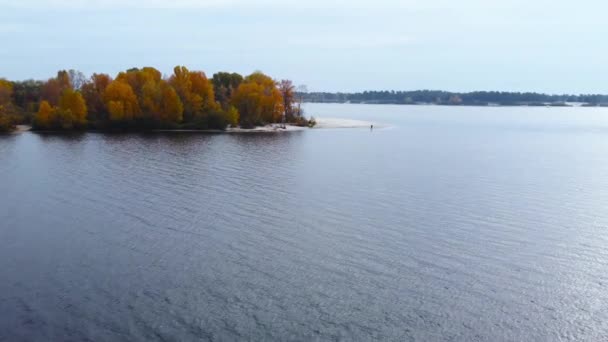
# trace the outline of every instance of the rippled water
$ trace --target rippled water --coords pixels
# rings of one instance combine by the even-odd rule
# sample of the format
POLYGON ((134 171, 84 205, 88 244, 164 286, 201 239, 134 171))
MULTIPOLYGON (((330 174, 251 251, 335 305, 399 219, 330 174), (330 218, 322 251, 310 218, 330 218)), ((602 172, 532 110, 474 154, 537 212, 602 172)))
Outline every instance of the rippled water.
POLYGON ((585 108, 467 108, 418 106, 308 105, 306 109, 317 116, 373 121, 384 129, 320 129, 301 132, 221 135, 181 134, 116 135, 90 134, 65 136, 28 133, 0 137, 0 341, 120 341, 262 340, 525 341, 596 341, 608 339, 608 110, 585 108))

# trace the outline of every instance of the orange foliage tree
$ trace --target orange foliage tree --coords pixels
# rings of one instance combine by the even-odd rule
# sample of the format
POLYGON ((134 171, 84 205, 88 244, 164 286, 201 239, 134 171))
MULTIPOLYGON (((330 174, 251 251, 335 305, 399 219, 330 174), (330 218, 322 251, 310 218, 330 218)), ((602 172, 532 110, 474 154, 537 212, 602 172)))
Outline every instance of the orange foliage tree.
POLYGON ((70 126, 80 127, 84 127, 87 122, 87 107, 84 99, 80 92, 77 92, 71 89, 66 89, 60 98, 59 103, 59 108, 64 114, 66 120, 70 120, 71 122, 70 126))
POLYGON ((212 84, 203 72, 197 71, 189 71, 185 66, 175 66, 174 73, 169 80, 170 85, 174 88, 180 98, 184 108, 184 116, 186 121, 192 121, 200 119, 211 112, 219 109, 219 105, 215 101, 215 97, 212 84))
POLYGON ((44 99, 40 104, 39 109, 34 118, 34 127, 38 129, 51 129, 51 121, 53 113, 53 109, 49 102, 44 99))
POLYGON ((183 105, 174 88, 169 85, 165 80, 150 80, 146 82, 142 88, 141 106, 146 120, 156 125, 169 126, 180 123, 183 118, 183 105))
POLYGON ((132 87, 126 82, 120 79, 117 79, 110 83, 104 92, 103 97, 109 116, 110 122, 116 124, 131 124, 136 119, 141 118, 141 111, 137 97, 134 92, 132 87))
POLYGON ((242 126, 249 127, 266 123, 281 122, 283 115, 283 99, 275 81, 268 76, 260 72, 255 72, 245 78, 244 82, 239 85, 232 98, 233 105, 238 109, 240 116, 240 122, 242 126))
POLYGON ((64 90, 69 89, 73 89, 68 72, 64 70, 58 72, 56 77, 48 80, 42 87, 41 92, 41 96, 43 100, 47 100, 50 104, 55 106, 58 105, 61 96, 64 90))
POLYGON ((88 81, 82 73, 74 70, 58 72, 56 76, 45 82, 10 82, 0 79, 0 104, 4 116, 9 115, 13 122, 25 122, 32 117, 21 115, 26 111, 35 112, 33 123, 36 129, 73 129, 90 127, 153 128, 162 127, 169 128, 224 129, 229 125, 246 127, 289 120, 294 116, 294 89, 290 81, 283 81, 278 84, 270 77, 260 72, 256 72, 244 78, 236 73, 216 73, 212 81, 201 71, 191 71, 182 66, 177 66, 169 78, 163 77, 161 72, 151 67, 135 68, 119 73, 114 80, 107 74, 93 74, 88 81))

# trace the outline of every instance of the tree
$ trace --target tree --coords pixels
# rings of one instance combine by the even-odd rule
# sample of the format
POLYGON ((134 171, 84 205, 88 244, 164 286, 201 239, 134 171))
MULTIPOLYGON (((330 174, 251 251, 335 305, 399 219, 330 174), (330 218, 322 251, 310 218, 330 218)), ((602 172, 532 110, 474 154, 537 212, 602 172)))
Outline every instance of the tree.
POLYGON ((42 101, 40 104, 39 109, 35 116, 34 121, 34 127, 38 129, 51 129, 51 120, 53 112, 53 108, 48 101, 42 101))
POLYGON ((64 70, 60 70, 62 71, 58 71, 57 76, 56 78, 62 91, 66 89, 73 89, 73 85, 71 82, 70 74, 66 71, 64 70))
POLYGON ((292 81, 288 80, 282 80, 279 84, 279 90, 281 93, 283 99, 284 117, 289 122, 293 121, 297 110, 294 108, 295 98, 295 88, 293 85, 292 81))
POLYGON ((243 81, 243 76, 237 73, 219 72, 213 75, 212 82, 214 89, 215 99, 225 110, 229 107, 231 98, 233 93, 243 81))
POLYGON ((47 100, 50 104, 55 106, 58 105, 61 96, 64 90, 69 89, 73 89, 68 72, 64 70, 57 72, 57 77, 49 79, 42 87, 41 94, 42 100, 47 100))
POLYGON ((37 111, 37 106, 40 101, 41 97, 41 93, 44 82, 31 80, 13 82, 13 101, 15 105, 30 113, 37 111))
POLYGON ((13 93, 13 84, 10 82, 4 79, 0 79, 0 105, 4 105, 10 102, 11 102, 13 93))
POLYGON ((283 99, 279 90, 276 85, 276 82, 266 75, 260 72, 255 72, 245 78, 244 82, 238 87, 232 98, 232 104, 238 109, 240 116, 240 122, 243 127, 250 127, 266 123, 280 122, 283 114, 283 99))
POLYGON ((135 68, 130 69, 125 72, 119 73, 116 79, 123 81, 129 84, 138 98, 141 98, 144 85, 150 81, 157 83, 161 80, 161 73, 157 69, 150 67, 145 67, 141 69, 135 68))
POLYGON ((166 81, 162 80, 156 81, 152 79, 146 82, 142 88, 142 96, 140 101, 143 114, 146 121, 150 122, 156 125, 160 125, 164 126, 177 124, 182 121, 183 105, 174 88, 169 85, 166 81))
POLYGON ((69 84, 70 83, 72 88, 76 90, 81 90, 81 87, 87 82, 86 77, 82 72, 72 69, 68 71, 69 84))
POLYGON ((261 98, 263 90, 262 87, 255 83, 247 82, 243 82, 239 87, 234 94, 232 98, 232 102, 235 107, 238 110, 240 119, 239 121, 242 127, 249 128, 261 123, 261 98))
POLYGON ((306 85, 299 85, 296 90, 297 95, 296 98, 297 107, 296 111, 296 115, 303 118, 304 112, 302 108, 302 105, 304 101, 304 97, 308 94, 308 89, 306 85))
POLYGON ((163 81, 161 84, 161 90, 162 94, 161 103, 161 123, 177 124, 181 122, 183 118, 183 112, 184 108, 182 103, 175 89, 165 82, 163 81))
POLYGON ((77 92, 71 89, 66 89, 63 93, 59 101, 59 109, 64 112, 69 112, 71 116, 72 126, 83 127, 87 124, 87 107, 83 97, 80 92, 77 92))
POLYGON ((93 74, 89 80, 82 85, 81 92, 85 100, 87 106, 89 118, 91 120, 100 121, 107 120, 107 110, 103 99, 103 95, 107 87, 112 81, 111 77, 106 74, 93 74))
POLYGON ((185 66, 175 66, 174 73, 169 80, 170 85, 174 88, 180 98, 184 108, 184 117, 185 121, 192 121, 199 120, 211 112, 218 109, 218 105, 215 101, 215 97, 212 84, 203 72, 199 71, 189 71, 185 66))
POLYGON ((0 104, 0 132, 7 132, 12 131, 15 127, 10 115, 6 112, 6 110, 5 106, 0 104))
POLYGON ((51 118, 51 126, 55 129, 66 130, 70 130, 78 126, 75 116, 70 109, 68 109, 57 107, 52 111, 51 118))
POLYGON ((104 92, 103 99, 109 114, 109 120, 113 123, 131 123, 136 119, 140 118, 141 114, 141 110, 139 106, 138 100, 131 86, 123 80, 117 79, 110 83, 104 92))
POLYGON ((8 81, 4 79, 0 79, 0 131, 9 131, 14 129, 16 122, 23 120, 23 117, 19 115, 21 111, 13 102, 13 83, 8 81))

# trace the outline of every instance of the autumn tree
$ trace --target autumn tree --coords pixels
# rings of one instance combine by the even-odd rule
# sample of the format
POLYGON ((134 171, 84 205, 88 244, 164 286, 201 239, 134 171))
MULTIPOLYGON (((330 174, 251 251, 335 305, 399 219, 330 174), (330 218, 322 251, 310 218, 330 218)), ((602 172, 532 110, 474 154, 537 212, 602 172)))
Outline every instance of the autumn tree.
POLYGON ((203 72, 199 71, 190 71, 185 67, 177 65, 174 69, 174 73, 169 80, 170 85, 174 88, 183 103, 184 111, 184 120, 191 121, 199 120, 209 113, 218 109, 219 107, 215 101, 215 97, 212 84, 203 72))
POLYGON ((107 119, 107 110, 103 98, 104 91, 112 81, 111 77, 106 74, 93 74, 89 80, 82 85, 81 92, 85 100, 87 106, 89 119, 98 121, 107 119))
POLYGON ((243 127, 250 127, 266 123, 280 122, 283 114, 283 99, 275 81, 268 76, 260 72, 255 72, 245 78, 244 82, 239 86, 233 95, 232 100, 232 104, 238 109, 240 116, 240 122, 243 127))
POLYGON ((175 89, 169 85, 166 81, 158 79, 157 81, 151 79, 146 82, 142 88, 142 96, 140 101, 143 114, 146 120, 156 125, 167 126, 178 124, 183 120, 183 105, 175 89))
POLYGON ((4 79, 0 79, 0 105, 4 105, 10 102, 11 102, 12 98, 13 90, 13 84, 10 82, 4 79))
MULTIPOLYGON (((39 106, 39 109, 34 118, 34 128, 41 130, 70 130, 76 128, 83 128, 86 121, 83 124, 82 113, 84 101, 78 92, 74 92, 73 90, 66 90, 60 101, 60 106, 53 107, 48 101, 42 101, 39 106)), ((84 107, 85 111, 86 114, 86 107, 84 107)))
POLYGON ((70 109, 67 109, 59 107, 55 107, 52 112, 51 117, 51 125, 53 129, 64 130, 70 130, 79 127, 75 116, 70 109))
POLYGON ((69 72, 65 70, 60 70, 62 71, 58 71, 57 76, 56 78, 62 91, 66 89, 72 89, 73 87, 70 77, 69 72))
POLYGON ((220 129, 240 124, 245 127, 281 121, 285 118, 297 117, 298 110, 293 108, 295 92, 290 81, 283 81, 277 84, 273 79, 259 72, 253 73, 245 78, 237 73, 218 72, 209 80, 202 71, 191 71, 182 66, 177 66, 169 78, 163 77, 160 71, 152 67, 134 68, 119 73, 114 80, 107 74, 94 74, 87 80, 82 72, 74 70, 62 70, 45 82, 35 81, 9 82, 0 78, 0 103, 5 124, 7 116, 12 123, 32 121, 37 129, 68 129, 88 127, 125 126, 144 128, 166 127, 171 128, 181 127, 205 129, 209 128, 220 129), (34 113, 32 118, 24 113, 34 113))
POLYGON ((3 132, 1 133, 12 131, 15 127, 10 115, 6 113, 5 107, 4 105, 0 105, 0 132, 3 132))
POLYGON ((231 97, 233 93, 243 81, 243 76, 237 73, 219 72, 214 74, 212 80, 215 96, 216 101, 225 109, 229 106, 231 97))
POLYGON ((55 106, 58 105, 61 96, 64 90, 69 89, 73 89, 68 72, 64 70, 58 72, 56 77, 49 79, 42 87, 41 94, 42 100, 47 100, 50 104, 55 106))
POLYGON ((54 78, 50 78, 42 87, 41 94, 41 98, 46 101, 53 105, 57 105, 62 91, 59 82, 54 78))
POLYGON ((141 110, 139 106, 138 100, 131 86, 123 80, 117 79, 110 83, 104 92, 103 99, 109 114, 109 119, 111 123, 120 124, 129 124, 141 117, 141 110))
MULTIPOLYGON (((182 101, 175 90, 166 80, 162 79, 161 72, 154 68, 150 67, 145 67, 141 69, 137 68, 133 68, 121 73, 117 76, 116 80, 122 82, 130 87, 137 100, 140 111, 134 113, 133 119, 139 120, 141 125, 152 126, 169 126, 177 124, 182 121, 184 108, 182 101)), ((123 114, 129 116, 126 110, 119 104, 107 104, 108 111, 115 114, 114 118, 123 114)), ((196 90, 197 82, 190 82, 187 88, 196 90)))
POLYGON ((12 100, 13 94, 13 83, 3 79, 0 79, 0 131, 6 132, 14 129, 14 125, 17 120, 21 121, 21 118, 18 118, 20 111, 15 105, 12 100))
POLYGON ((51 122, 53 113, 53 109, 48 101, 45 100, 40 103, 39 109, 34 118, 34 128, 39 129, 51 129, 51 122))
POLYGON ((126 71, 127 72, 122 72, 117 75, 116 79, 123 81, 129 84, 138 98, 141 98, 144 85, 148 82, 151 81, 158 83, 161 79, 162 75, 157 69, 150 67, 145 67, 141 69, 137 68, 133 68, 126 71))
POLYGON ((174 88, 169 85, 165 82, 163 82, 160 87, 162 92, 161 103, 161 123, 166 123, 177 124, 181 122, 183 118, 183 105, 177 93, 174 88))
POLYGON ((283 100, 284 118, 289 122, 293 121, 295 118, 297 110, 294 106, 295 100, 295 88, 291 80, 281 80, 278 86, 279 90, 281 93, 283 100))
POLYGON ((87 120, 87 107, 84 99, 80 92, 75 91, 71 89, 66 89, 60 98, 59 103, 59 111, 65 113, 65 117, 72 116, 69 118, 72 122, 71 126, 82 127, 86 126, 87 120))

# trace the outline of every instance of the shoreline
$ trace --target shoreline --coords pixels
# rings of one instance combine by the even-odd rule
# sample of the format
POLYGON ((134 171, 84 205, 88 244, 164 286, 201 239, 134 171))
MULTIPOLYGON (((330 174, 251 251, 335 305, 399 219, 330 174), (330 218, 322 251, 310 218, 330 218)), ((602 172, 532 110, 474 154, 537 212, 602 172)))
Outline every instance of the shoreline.
POLYGON ((218 129, 129 129, 125 130, 115 129, 101 130, 97 129, 67 130, 35 130, 29 125, 18 125, 16 129, 9 133, 15 134, 27 132, 42 133, 56 133, 67 134, 90 133, 123 133, 127 134, 134 133, 199 133, 222 134, 251 133, 277 133, 286 132, 303 131, 312 128, 291 125, 287 124, 284 129, 280 124, 271 124, 269 125, 259 126, 249 129, 237 127, 230 127, 224 130, 218 129))
POLYGON ((75 134, 84 133, 123 133, 127 134, 132 133, 194 133, 217 134, 240 134, 297 132, 308 130, 323 129, 364 129, 368 128, 372 125, 379 129, 389 127, 381 123, 358 120, 338 118, 321 118, 316 119, 317 123, 314 127, 298 126, 287 124, 269 124, 248 129, 237 127, 230 127, 224 130, 216 129, 156 129, 122 130, 97 130, 93 129, 89 130, 74 130, 70 131, 58 130, 34 130, 30 125, 18 125, 16 130, 12 131, 13 134, 28 132, 41 133, 75 134))

